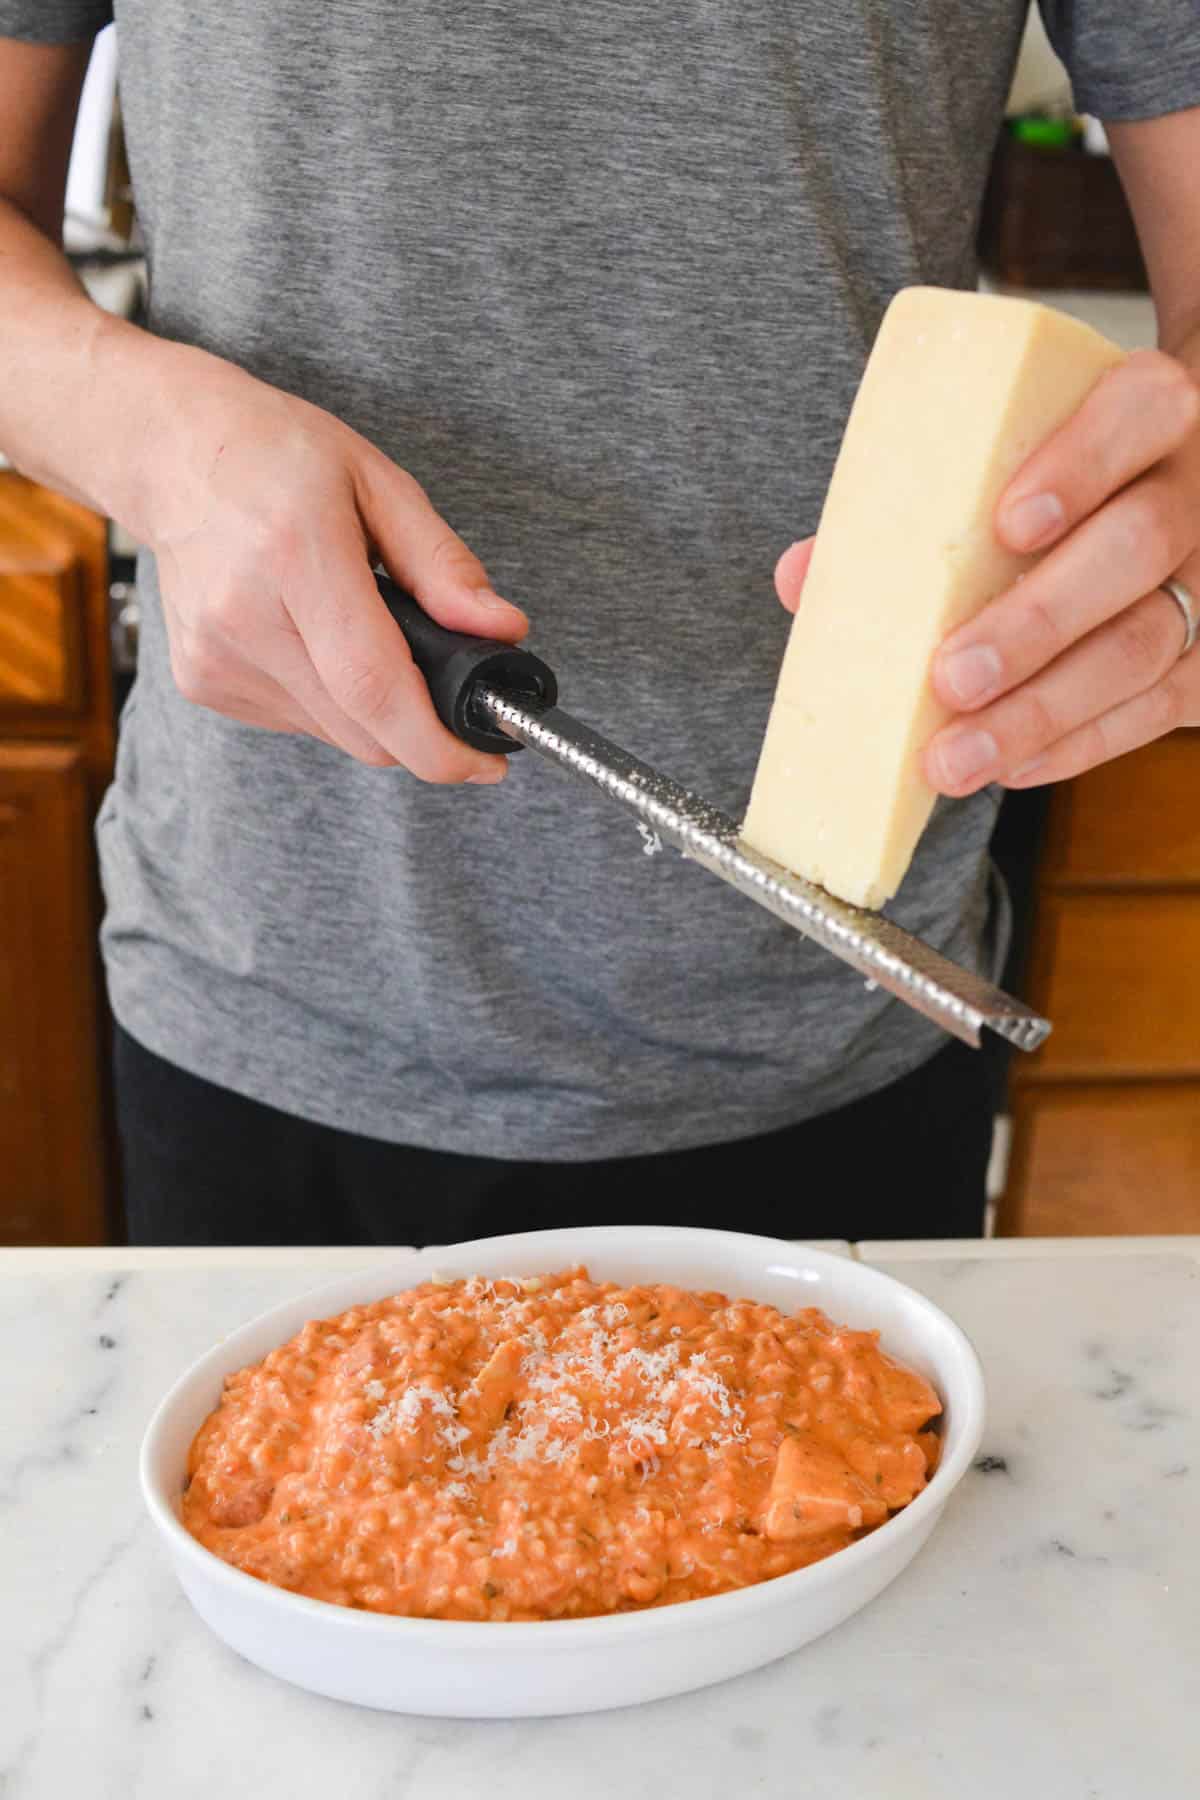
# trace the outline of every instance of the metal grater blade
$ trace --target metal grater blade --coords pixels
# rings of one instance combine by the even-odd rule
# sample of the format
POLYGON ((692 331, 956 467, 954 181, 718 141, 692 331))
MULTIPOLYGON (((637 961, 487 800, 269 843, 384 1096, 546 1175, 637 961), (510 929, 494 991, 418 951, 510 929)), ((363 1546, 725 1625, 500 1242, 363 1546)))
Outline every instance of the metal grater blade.
POLYGON ((679 850, 953 1035, 976 1047, 985 1026, 1024 1051, 1036 1050, 1051 1030, 1049 1022, 986 980, 964 969, 879 914, 845 903, 741 843, 736 822, 691 792, 662 775, 557 707, 481 684, 475 690, 472 706, 508 735, 566 769, 589 780, 679 850))

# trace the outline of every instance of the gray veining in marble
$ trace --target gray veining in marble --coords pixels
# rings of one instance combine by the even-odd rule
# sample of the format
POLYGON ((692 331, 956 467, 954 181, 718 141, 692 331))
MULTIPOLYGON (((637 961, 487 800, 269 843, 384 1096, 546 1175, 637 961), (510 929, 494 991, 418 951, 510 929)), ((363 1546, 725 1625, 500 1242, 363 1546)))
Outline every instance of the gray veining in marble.
POLYGON ((224 1330, 323 1277, 315 1252, 312 1271, 196 1267, 120 1273, 39 1273, 0 1262, 0 1797, 9 1800, 212 1800, 212 1795, 360 1800, 538 1800, 539 1795, 657 1800, 767 1796, 769 1800, 1186 1800, 1200 1792, 1200 1405, 1200 1265, 1172 1255, 898 1261, 894 1272, 944 1305, 974 1337, 988 1373, 992 1414, 980 1457, 922 1556, 873 1606, 826 1639, 767 1669, 702 1693, 619 1713, 546 1721, 461 1723, 372 1714, 300 1693, 240 1662, 191 1613, 141 1512, 135 1456, 147 1417, 171 1378, 224 1330))

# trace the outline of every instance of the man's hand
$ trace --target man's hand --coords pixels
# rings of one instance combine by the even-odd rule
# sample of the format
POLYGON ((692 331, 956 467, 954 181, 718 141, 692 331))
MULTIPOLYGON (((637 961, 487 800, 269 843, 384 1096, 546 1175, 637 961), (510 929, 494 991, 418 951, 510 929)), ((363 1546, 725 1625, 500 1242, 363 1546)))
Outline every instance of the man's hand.
MULTIPOLYGON (((1200 651, 1179 661, 1187 630, 1180 608, 1158 585, 1174 575, 1200 597, 1200 385, 1183 363, 1154 350, 1135 353, 1100 379, 1078 412, 1028 459, 1001 497, 994 522, 998 538, 1016 552, 1045 552, 1031 571, 942 643, 930 675, 939 696, 959 716, 936 735, 924 751, 924 771, 932 787, 951 796, 968 795, 991 781, 1018 788, 1069 777, 1186 724, 1200 724, 1200 651)), ((812 545, 808 539, 785 552, 775 572, 780 599, 795 610, 812 545)))
POLYGON ((140 508, 158 564, 174 677, 185 698, 247 724, 319 738, 369 765, 402 766, 428 782, 499 782, 507 759, 479 754, 442 727, 401 634, 377 594, 370 565, 378 557, 434 618, 450 628, 514 641, 528 629, 523 613, 491 593, 483 566, 434 509, 418 483, 360 436, 326 413, 202 352, 164 345, 155 353, 164 360, 173 424, 152 447, 153 472, 145 479, 140 508))
POLYGON ((931 785, 949 795, 965 795, 994 780, 1015 788, 1063 779, 1153 740, 1180 725, 1200 723, 1200 655, 1179 660, 1187 629, 1179 605, 1157 585, 1173 575, 1200 594, 1200 387, 1183 364, 1154 350, 1137 353, 1102 377, 1077 413, 1028 460, 1002 496, 996 514, 997 536, 1012 550, 1046 552, 1022 580, 947 639, 933 663, 934 687, 944 703, 969 716, 944 727, 926 748, 924 768, 931 785))
POLYGON ((174 675, 184 697, 245 723, 319 738, 369 765, 403 765, 424 780, 496 782, 504 776, 507 759, 470 750, 441 725, 405 642, 378 595, 370 567, 377 558, 442 625, 513 642, 528 629, 523 614, 491 594, 484 568, 432 507, 418 483, 360 436, 318 408, 268 386, 221 358, 162 340, 103 314, 87 298, 57 246, 68 160, 89 44, 45 45, 0 39, 0 443, 25 473, 115 518, 157 554, 174 675))

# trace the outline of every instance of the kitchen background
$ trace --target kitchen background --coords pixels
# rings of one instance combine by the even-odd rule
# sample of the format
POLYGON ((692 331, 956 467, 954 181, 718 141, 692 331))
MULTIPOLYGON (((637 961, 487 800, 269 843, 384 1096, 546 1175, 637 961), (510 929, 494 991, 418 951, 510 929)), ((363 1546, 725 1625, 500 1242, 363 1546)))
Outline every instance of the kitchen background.
MULTIPOLYGON (((1004 1235, 1200 1232, 1200 731, 1185 731, 1055 790, 1008 797, 994 848, 1013 890, 1020 929, 1006 983, 1054 1019, 1055 1030, 1042 1052, 1013 1064, 993 1050, 1000 1113, 992 1172, 993 1230, 1004 1235)), ((108 1022, 95 943, 100 904, 90 826, 111 771, 118 714, 136 662, 137 608, 131 545, 104 520, 0 468, 0 1245, 121 1243, 109 1082, 108 1022)), ((1030 24, 997 153, 979 241, 984 285, 1036 295, 1083 317, 1129 348, 1154 342, 1154 319, 1130 222, 1099 129, 1074 119, 1065 75, 1035 20, 1030 24)), ((101 304, 136 317, 143 279, 121 142, 113 32, 100 38, 88 77, 68 188, 65 240, 79 271, 101 304)))

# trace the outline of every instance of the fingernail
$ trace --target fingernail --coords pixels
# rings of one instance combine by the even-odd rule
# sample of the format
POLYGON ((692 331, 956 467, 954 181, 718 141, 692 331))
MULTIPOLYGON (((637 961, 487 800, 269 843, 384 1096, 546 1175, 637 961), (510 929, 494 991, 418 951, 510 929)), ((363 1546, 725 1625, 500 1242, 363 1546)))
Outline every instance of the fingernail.
POLYGON ((975 777, 995 762, 998 754, 998 745, 990 733, 974 730, 966 730, 952 734, 938 747, 937 756, 944 780, 956 786, 975 777))
POLYGON ((1024 763, 1012 771, 1008 778, 1009 782, 1019 780, 1031 774, 1043 766, 1047 759, 1045 755, 1040 755, 1024 763))
POLYGON ((500 762, 498 768, 476 774, 466 778, 467 784, 474 785, 496 785, 505 779, 508 771, 507 762, 500 762))
POLYGON ((1028 550, 1035 547, 1054 532, 1064 522, 1065 512, 1061 501, 1055 494, 1043 493, 1022 499, 1009 505, 1005 510, 1003 521, 1006 535, 1014 546, 1028 550))
POLYGON ((484 588, 472 591, 472 598, 481 607, 490 611, 505 611, 514 613, 521 617, 525 616, 520 608, 507 601, 490 589, 484 588))
POLYGON ((974 702, 986 694, 998 683, 1002 671, 1001 658, 991 645, 981 644, 948 654, 942 659, 941 670, 945 684, 957 700, 963 703, 974 702))

